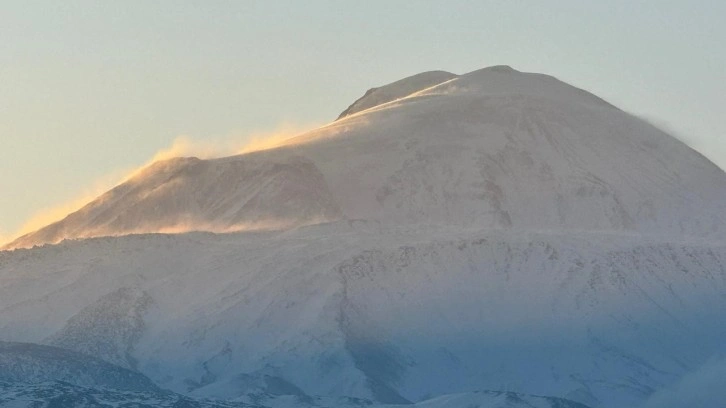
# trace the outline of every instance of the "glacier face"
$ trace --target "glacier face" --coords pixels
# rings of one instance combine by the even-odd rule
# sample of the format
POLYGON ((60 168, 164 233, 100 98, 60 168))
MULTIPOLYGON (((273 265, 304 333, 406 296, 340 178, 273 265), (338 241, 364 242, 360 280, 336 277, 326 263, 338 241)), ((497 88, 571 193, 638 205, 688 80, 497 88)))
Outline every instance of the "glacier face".
POLYGON ((67 218, 10 244, 20 247, 68 239, 56 245, 0 252, 0 340, 61 346, 142 373, 159 386, 195 398, 290 406, 324 395, 314 405, 417 403, 422 406, 564 406, 545 398, 528 403, 521 394, 552 395, 603 408, 636 406, 726 351, 726 328, 721 311, 726 310, 726 174, 681 142, 595 96, 545 75, 522 73, 507 67, 493 67, 459 76, 442 72, 425 73, 370 91, 332 124, 299 136, 274 149, 218 159, 179 158, 156 163, 67 218), (221 231, 179 234, 143 234, 187 230, 221 231))

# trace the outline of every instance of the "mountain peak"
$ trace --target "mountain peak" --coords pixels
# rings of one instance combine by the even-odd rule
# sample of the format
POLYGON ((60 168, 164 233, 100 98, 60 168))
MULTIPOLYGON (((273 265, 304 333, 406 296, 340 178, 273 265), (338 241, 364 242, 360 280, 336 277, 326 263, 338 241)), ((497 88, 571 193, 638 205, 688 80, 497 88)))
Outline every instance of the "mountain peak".
MULTIPOLYGON (((345 110, 338 116, 337 120, 351 115, 410 95, 459 77, 459 75, 440 70, 424 72, 407 77, 379 87, 370 88, 364 95, 355 101, 345 110)), ((481 72, 514 73, 520 73, 508 65, 495 65, 471 72, 470 74, 481 72)))
POLYGON ((517 70, 508 65, 495 65, 493 66, 487 67, 482 69, 482 71, 484 70, 496 72, 508 73, 512 73, 521 72, 517 70))
POLYGON ((338 120, 351 115, 410 95, 411 94, 442 83, 457 77, 457 75, 446 71, 428 71, 407 77, 380 87, 370 89, 360 98, 354 102, 344 111, 339 115, 338 120))

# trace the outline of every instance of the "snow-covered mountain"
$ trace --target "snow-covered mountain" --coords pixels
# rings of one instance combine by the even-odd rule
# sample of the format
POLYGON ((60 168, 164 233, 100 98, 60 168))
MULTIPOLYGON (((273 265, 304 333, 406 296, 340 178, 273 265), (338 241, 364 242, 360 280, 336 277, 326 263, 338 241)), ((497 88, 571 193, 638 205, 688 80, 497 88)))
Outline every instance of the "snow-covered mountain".
POLYGON ((725 237, 723 214, 726 210, 726 178, 723 171, 686 145, 645 122, 622 111, 591 94, 545 75, 518 72, 508 67, 491 67, 460 76, 437 71, 417 75, 371 91, 331 124, 292 139, 276 149, 213 160, 186 158, 159 162, 64 219, 10 243, 8 248, 29 246, 72 238, 151 232, 201 230, 216 231, 287 227, 344 219, 366 219, 398 224, 425 223, 531 230, 622 231, 658 234, 725 237))
POLYGON ((187 158, 157 163, 63 220, 20 239, 10 246, 27 246, 69 238, 114 235, 0 253, 0 340, 47 344, 71 349, 146 375, 161 387, 193 397, 249 402, 250 396, 272 396, 276 403, 319 395, 394 404, 417 403, 422 406, 538 406, 536 402, 515 403, 502 391, 567 398, 592 407, 614 408, 635 406, 726 351, 726 240, 726 176, 722 170, 676 139, 588 93, 545 75, 518 72, 508 67, 493 67, 459 76, 442 72, 424 73, 368 92, 331 124, 299 136, 274 149, 214 160, 187 158), (211 233, 118 235, 188 229, 239 232, 211 233))

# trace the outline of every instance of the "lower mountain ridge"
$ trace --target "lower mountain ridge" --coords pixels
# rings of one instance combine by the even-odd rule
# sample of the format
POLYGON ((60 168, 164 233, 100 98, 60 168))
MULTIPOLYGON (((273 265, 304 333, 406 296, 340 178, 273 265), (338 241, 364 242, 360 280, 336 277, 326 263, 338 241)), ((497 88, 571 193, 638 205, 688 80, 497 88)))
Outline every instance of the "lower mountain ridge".
POLYGON ((0 331, 7 340, 38 343, 71 344, 80 352, 133 366, 160 387, 193 397, 232 400, 255 394, 319 395, 357 398, 395 404, 424 401, 441 395, 479 390, 498 390, 566 398, 593 407, 635 406, 725 351, 726 326, 720 313, 726 306, 726 244, 616 234, 486 231, 435 226, 391 227, 379 223, 347 221, 276 232, 202 233, 98 238, 0 254, 0 331), (64 343, 63 338, 74 338, 74 330, 83 330, 85 341, 64 343))

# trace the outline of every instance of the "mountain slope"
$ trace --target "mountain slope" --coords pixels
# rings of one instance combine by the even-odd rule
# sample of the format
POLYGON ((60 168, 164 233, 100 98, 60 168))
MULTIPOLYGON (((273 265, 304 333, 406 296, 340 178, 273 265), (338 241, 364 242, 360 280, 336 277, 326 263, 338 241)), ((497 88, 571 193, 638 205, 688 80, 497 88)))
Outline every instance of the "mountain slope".
POLYGON ((378 106, 295 139, 271 154, 293 153, 306 156, 318 164, 345 216, 350 219, 373 219, 397 223, 437 223, 526 230, 593 230, 722 237, 726 184, 724 172, 687 146, 641 120, 615 108, 595 96, 545 75, 522 73, 502 67, 493 67, 461 76, 408 97, 378 106))
POLYGON ((63 332, 64 327, 89 315, 83 310, 119 288, 130 287, 147 294, 155 305, 142 314, 144 329, 131 351, 140 371, 163 387, 195 396, 229 399, 256 393, 349 396, 387 402, 416 401, 444 394, 481 389, 504 390, 569 398, 592 406, 619 407, 637 403, 725 350, 726 329, 720 311, 726 307, 726 247, 723 243, 681 242, 606 234, 550 234, 487 232, 459 228, 385 227, 374 223, 344 222, 286 232, 131 236, 88 240, 35 249, 0 253, 0 332, 9 340, 37 342, 63 332))
POLYGON ((96 356, 104 360, 125 368, 135 370, 138 362, 132 357, 133 349, 145 329, 144 325, 143 316, 149 308, 153 306, 153 301, 149 295, 137 289, 129 288, 121 288, 104 296, 97 301, 87 306, 68 321, 63 328, 45 341, 51 345, 96 356))

